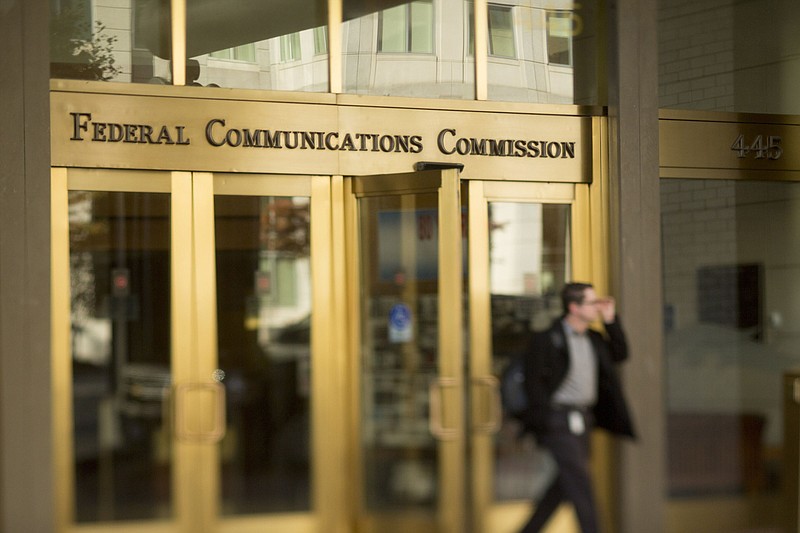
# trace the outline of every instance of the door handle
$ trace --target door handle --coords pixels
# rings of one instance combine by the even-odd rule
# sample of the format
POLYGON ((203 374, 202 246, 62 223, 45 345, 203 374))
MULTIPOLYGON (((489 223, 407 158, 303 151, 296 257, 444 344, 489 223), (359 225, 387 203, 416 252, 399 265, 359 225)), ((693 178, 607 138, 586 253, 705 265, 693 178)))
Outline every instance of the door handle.
POLYGON ((204 383, 187 383, 174 385, 174 431, 177 438, 181 440, 193 442, 215 443, 220 441, 224 436, 226 431, 225 398, 225 388, 220 382, 206 382, 204 383), (210 427, 205 427, 207 413, 201 413, 197 416, 190 418, 187 413, 187 404, 192 401, 196 402, 209 401, 203 395, 211 395, 210 411, 212 416, 210 427))
POLYGON ((474 377, 472 380, 474 393, 471 400, 472 410, 472 428, 476 433, 493 434, 497 433, 501 427, 502 417, 502 407, 499 384, 499 380, 493 376, 490 375, 486 376, 474 377), (489 415, 486 420, 482 420, 481 414, 488 411, 489 415), (480 393, 482 391, 488 391, 488 396, 480 393))
POLYGON ((442 392, 444 388, 454 388, 458 387, 458 381, 454 378, 448 378, 444 377, 433 380, 429 386, 429 429, 432 435, 439 440, 452 440, 458 436, 458 428, 454 427, 448 428, 444 426, 443 419, 443 407, 442 392))

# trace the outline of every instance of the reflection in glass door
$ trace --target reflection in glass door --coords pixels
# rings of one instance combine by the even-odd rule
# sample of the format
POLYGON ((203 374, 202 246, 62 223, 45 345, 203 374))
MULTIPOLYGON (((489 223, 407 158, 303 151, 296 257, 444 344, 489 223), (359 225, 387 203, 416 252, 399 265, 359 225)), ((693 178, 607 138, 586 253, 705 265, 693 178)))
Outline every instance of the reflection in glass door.
MULTIPOLYGON (((512 357, 524 349, 529 331, 543 329, 562 314, 559 295, 564 283, 570 279, 570 205, 564 204, 490 202, 489 207, 489 256, 492 357, 492 373, 497 377, 501 376, 512 357)), ((537 468, 544 459, 539 455, 531 435, 520 437, 521 427, 520 422, 506 415, 495 439, 494 479, 493 490, 495 502, 533 499, 538 490, 547 480, 545 475, 537 480, 537 468)))
POLYGON ((308 197, 248 196, 217 196, 215 200, 217 292, 218 376, 226 388, 228 429, 221 446, 222 484, 222 515, 229 515, 310 510, 311 505, 310 482, 310 328, 312 315, 310 284, 310 206, 308 197))
POLYGON ((320 396, 325 387, 336 392, 340 387, 335 381, 336 356, 318 346, 330 346, 325 337, 332 317, 324 309, 328 287, 329 266, 311 261, 330 256, 323 251, 330 243, 325 217, 329 186, 327 178, 225 175, 213 175, 214 248, 216 303, 217 358, 209 368, 225 387, 227 428, 219 445, 220 499, 221 524, 227 532, 260 531, 269 526, 284 531, 319 531, 323 522, 333 527, 333 514, 345 515, 337 496, 320 498, 320 490, 331 491, 330 464, 317 458, 323 449, 336 449, 343 419, 335 398, 320 396), (314 188, 324 194, 311 194, 314 188))
POLYGON ((170 516, 172 501, 170 486, 172 466, 164 402, 170 383, 170 197, 163 193, 94 191, 76 190, 68 193, 69 225, 72 350, 73 460, 74 471, 75 521, 79 523, 166 518, 170 516))
POLYGON ((189 250, 188 240, 180 242, 170 237, 186 231, 186 211, 171 193, 188 184, 167 173, 117 172, 114 181, 102 187, 103 171, 79 171, 68 177, 66 169, 54 169, 52 176, 53 372, 55 381, 54 418, 56 444, 58 527, 62 530, 71 525, 117 524, 131 521, 167 525, 175 515, 178 504, 173 482, 178 470, 172 450, 168 397, 175 376, 171 368, 176 329, 172 325, 183 316, 175 311, 171 263, 189 250))
POLYGON ((359 379, 354 404, 359 406, 357 434, 359 530, 374 532, 434 531, 456 533, 464 532, 463 497, 463 405, 462 300, 463 294, 462 221, 457 170, 445 170, 403 175, 366 177, 351 180, 354 202, 351 234, 358 245, 354 286, 358 286, 356 335, 358 359, 354 374, 359 379))

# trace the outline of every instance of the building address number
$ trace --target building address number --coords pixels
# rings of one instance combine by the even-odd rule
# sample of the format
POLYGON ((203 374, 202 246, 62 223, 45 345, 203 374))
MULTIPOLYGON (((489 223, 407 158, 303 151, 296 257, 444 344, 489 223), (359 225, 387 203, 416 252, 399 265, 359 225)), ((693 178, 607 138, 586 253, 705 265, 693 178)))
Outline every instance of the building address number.
POLYGON ((731 150, 735 152, 738 158, 745 158, 752 155, 755 159, 766 159, 777 160, 783 155, 783 149, 781 145, 782 137, 771 135, 770 136, 758 135, 750 142, 745 138, 744 134, 739 134, 731 146, 731 150))

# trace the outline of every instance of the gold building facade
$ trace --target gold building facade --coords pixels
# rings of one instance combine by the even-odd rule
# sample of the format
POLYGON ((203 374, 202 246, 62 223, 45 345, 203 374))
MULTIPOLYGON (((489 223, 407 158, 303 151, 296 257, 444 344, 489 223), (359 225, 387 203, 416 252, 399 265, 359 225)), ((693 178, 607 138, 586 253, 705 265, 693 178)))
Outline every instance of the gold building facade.
MULTIPOLYGON (((674 2, 305 2, 169 2, 11 2, 3 19, 3 148, 0 286, 1 508, 3 531, 371 531, 512 532, 526 518, 535 489, 534 450, 499 407, 498 377, 526 334, 559 314, 558 289, 567 279, 583 279, 616 296, 635 356, 622 372, 640 433, 637 443, 616 443, 598 433, 593 454, 599 504, 608 531, 686 531, 689 523, 721 528, 789 528, 796 505, 792 341, 792 182, 798 179, 793 98, 768 89, 769 99, 752 95, 753 83, 735 73, 767 63, 744 53, 733 31, 746 14, 724 3, 691 13, 674 2), (709 12, 728 23, 692 53, 668 43, 709 12), (725 345, 737 364, 719 358, 725 345), (730 451, 702 457, 701 449, 730 451)), ((757 76, 791 80, 795 65, 786 43, 767 50, 783 67, 757 76)), ((553 527, 573 531, 571 511, 564 507, 553 527)), ((767 20, 747 35, 754 40, 766 32, 767 20)))

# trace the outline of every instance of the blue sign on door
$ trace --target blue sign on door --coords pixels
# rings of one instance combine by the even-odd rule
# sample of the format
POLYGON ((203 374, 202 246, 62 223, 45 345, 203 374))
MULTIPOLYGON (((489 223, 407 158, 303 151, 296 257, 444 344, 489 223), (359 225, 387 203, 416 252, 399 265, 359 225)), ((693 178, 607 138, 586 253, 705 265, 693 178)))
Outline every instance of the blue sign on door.
POLYGON ((413 322, 410 308, 405 303, 398 303, 391 308, 388 319, 389 341, 393 343, 410 342, 413 338, 413 322))

